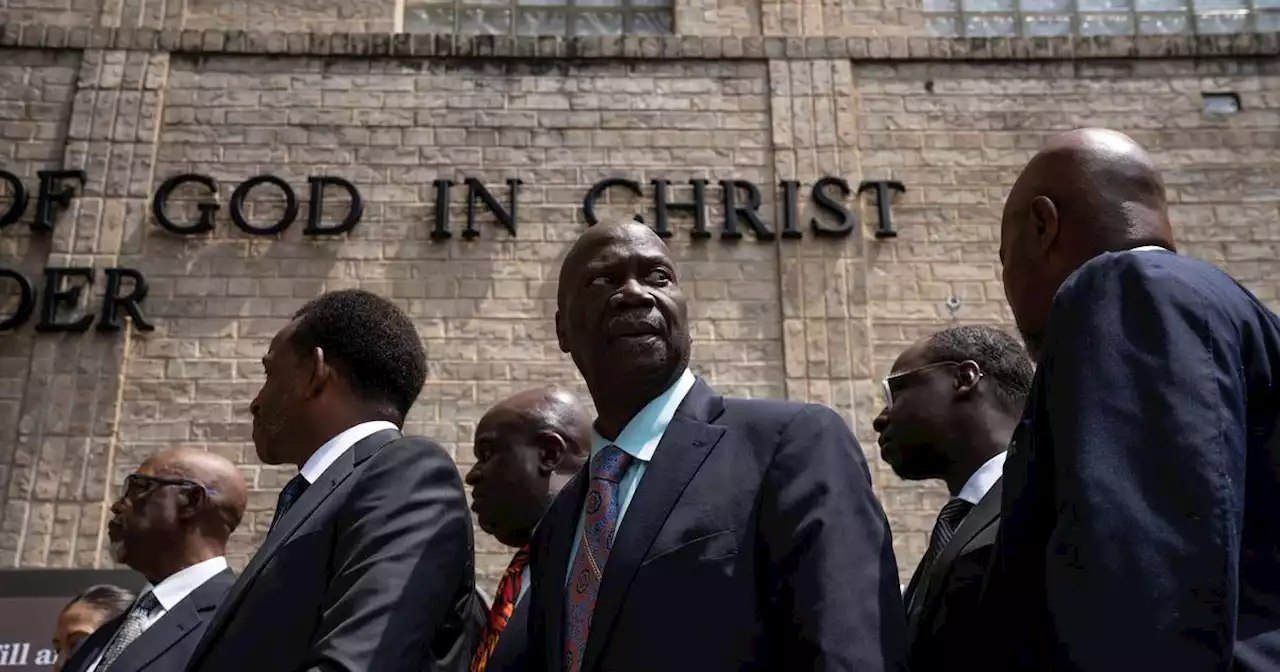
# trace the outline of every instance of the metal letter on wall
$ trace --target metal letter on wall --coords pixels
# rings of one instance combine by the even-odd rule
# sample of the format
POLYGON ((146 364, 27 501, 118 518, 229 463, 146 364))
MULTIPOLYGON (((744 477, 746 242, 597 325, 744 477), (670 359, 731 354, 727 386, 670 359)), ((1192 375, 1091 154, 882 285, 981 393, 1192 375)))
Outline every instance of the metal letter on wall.
POLYGON ((230 212, 233 222, 239 229, 251 235, 264 236, 271 236, 284 232, 296 218, 298 210, 297 197, 292 188, 283 180, 272 175, 260 175, 247 180, 236 188, 231 197, 230 212), (266 227, 254 226, 248 222, 244 210, 245 200, 252 189, 261 184, 269 184, 277 187, 283 192, 285 199, 285 208, 280 220, 272 226, 266 227))
POLYGON ((179 174, 165 180, 157 190, 152 202, 152 213, 157 223, 168 232, 178 235, 197 235, 214 229, 213 219, 220 206, 215 202, 201 201, 196 205, 200 215, 196 224, 185 226, 178 225, 169 218, 166 212, 166 207, 171 196, 178 187, 190 183, 204 186, 215 198, 217 194, 217 184, 211 177, 197 174, 179 174))

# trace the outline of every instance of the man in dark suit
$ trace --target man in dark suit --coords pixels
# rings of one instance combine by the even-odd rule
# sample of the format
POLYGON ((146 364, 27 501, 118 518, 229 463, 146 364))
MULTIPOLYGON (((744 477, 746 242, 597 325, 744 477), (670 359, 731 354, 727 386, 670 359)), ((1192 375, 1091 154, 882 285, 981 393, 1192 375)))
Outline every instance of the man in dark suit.
POLYGON ((227 540, 243 518, 247 500, 246 485, 238 468, 225 458, 205 451, 181 449, 161 452, 146 460, 136 471, 126 477, 122 493, 111 508, 113 515, 107 529, 112 557, 143 575, 149 582, 129 608, 89 635, 62 667, 63 672, 181 672, 235 578, 224 556, 227 540))
POLYGON ((477 596, 478 644, 469 672, 500 671, 517 661, 527 645, 527 602, 524 598, 530 586, 529 542, 542 516, 560 489, 584 465, 591 446, 590 416, 579 400, 571 392, 551 387, 523 391, 495 405, 481 419, 476 427, 474 443, 476 462, 464 479, 472 488, 473 507, 481 529, 517 551, 500 581, 492 606, 485 610, 483 598, 477 596))
POLYGON ((591 392, 596 408, 591 462, 555 499, 532 543, 534 588, 530 596, 530 669, 563 672, 690 670, 705 672, 752 670, 897 670, 904 660, 904 619, 890 532, 872 488, 865 457, 843 418, 827 407, 799 402, 724 398, 688 369, 691 346, 685 299, 668 248, 651 229, 631 221, 592 227, 572 247, 560 270, 556 327, 561 349, 570 353, 591 392))
POLYGON ((1002 330, 986 326, 958 326, 927 336, 903 351, 882 383, 885 407, 874 420, 882 455, 898 476, 908 480, 944 480, 951 497, 938 516, 925 553, 906 590, 910 669, 916 672, 954 669, 974 648, 991 645, 982 624, 975 618, 978 600, 999 525, 1001 478, 1008 444, 1022 412, 1035 369, 1023 345, 1002 330))
POLYGON ((990 608, 1002 656, 993 668, 1049 670, 1280 670, 1280 456, 1280 438, 1276 430, 1280 397, 1280 325, 1272 312, 1222 270, 1176 253, 1162 181, 1149 156, 1127 136, 1109 130, 1086 129, 1057 136, 1031 161, 1013 187, 1005 207, 1000 248, 1006 292, 1020 330, 1039 361, 1035 382, 1006 462, 1002 522, 983 610, 990 608))
POLYGON ((471 525, 460 475, 445 449, 424 438, 403 436, 399 428, 424 385, 426 366, 422 344, 410 320, 393 303, 361 289, 329 292, 307 304, 273 339, 263 362, 267 379, 251 406, 254 444, 264 464, 298 464, 300 471, 283 489, 270 530, 209 627, 189 669, 204 672, 235 672, 244 670, 390 672, 465 668, 471 652, 465 624, 470 612, 474 581, 471 525))

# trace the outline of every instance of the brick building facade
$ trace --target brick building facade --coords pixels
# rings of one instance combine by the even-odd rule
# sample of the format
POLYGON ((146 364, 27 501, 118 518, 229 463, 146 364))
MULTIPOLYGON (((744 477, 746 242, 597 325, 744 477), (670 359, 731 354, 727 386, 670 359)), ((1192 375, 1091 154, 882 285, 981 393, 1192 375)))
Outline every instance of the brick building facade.
MULTIPOLYGON (((666 180, 671 204, 692 199, 690 180, 705 179, 706 238, 694 238, 694 216, 671 210, 669 239, 682 265, 695 327, 695 369, 723 393, 818 400, 841 410, 864 444, 906 577, 922 551, 944 493, 938 486, 901 483, 879 460, 870 421, 878 410, 878 382, 900 350, 912 339, 956 322, 1010 325, 995 254, 1004 193, 1028 157, 1049 133, 1083 125, 1117 127, 1145 144, 1163 167, 1184 252, 1221 264, 1273 306, 1280 306, 1280 36, 1265 31, 1276 18, 1261 0, 1225 18, 1238 17, 1236 34, 1209 35, 1219 15, 1186 10, 1200 34, 1093 36, 1083 14, 1068 16, 1074 35, 1038 38, 1028 0, 1008 17, 1019 26, 1010 38, 936 37, 940 21, 969 36, 989 30, 931 0, 677 0, 587 19, 584 8, 538 23, 578 34, 615 20, 623 32, 669 28, 671 36, 541 36, 395 33, 431 29, 432 17, 461 23, 465 7, 420 5, 413 0, 0 0, 0 166, 23 184, 28 202, 20 218, 0 228, 0 266, 30 278, 39 303, 47 293, 45 269, 93 268, 77 309, 58 312, 57 320, 91 316, 87 332, 41 332, 43 306, 19 326, 0 333, 0 567, 104 567, 104 503, 125 471, 162 446, 200 446, 241 463, 252 488, 249 516, 235 536, 232 564, 242 566, 268 525, 286 470, 259 466, 250 442, 247 406, 261 381, 259 359, 270 337, 305 300, 327 289, 360 286, 393 298, 412 315, 424 339, 431 367, 429 382, 407 425, 451 449, 462 470, 473 461, 469 435, 487 405, 516 390, 553 381, 585 392, 570 361, 553 342, 555 272, 570 240, 585 227, 581 203, 591 187, 607 177, 636 180, 642 195, 611 186, 596 210, 601 218, 640 214, 657 222, 653 180, 666 180), (217 181, 212 231, 178 236, 157 223, 152 198, 169 177, 197 173, 217 181), (250 235, 233 222, 236 186, 257 175, 275 175, 296 194, 294 224, 277 235, 250 235), (343 177, 359 189, 364 214, 354 229, 337 237, 308 235, 309 176, 343 177), (141 304, 153 328, 99 333, 108 268, 131 268, 145 276, 150 293, 141 304), (847 235, 816 236, 811 226, 836 227, 839 214, 813 205, 811 187, 824 177, 843 178, 854 191, 865 181, 896 180, 906 188, 887 191, 896 237, 882 237, 876 190, 825 193, 857 215, 847 235), (771 241, 740 217, 741 239, 727 238, 720 181, 742 179, 759 187, 762 221, 777 235, 771 241), (84 170, 85 182, 56 217, 40 217, 40 171, 84 170), (440 179, 455 183, 447 197, 451 238, 436 237, 440 179), (473 197, 475 238, 465 235, 472 177, 495 202, 473 197), (489 205, 509 210, 516 178, 515 236, 489 205), (798 182, 792 219, 785 180, 798 182)), ((246 193, 242 208, 247 226, 268 227, 288 213, 278 185, 261 184, 246 193)), ((180 185, 164 205, 165 216, 182 227, 199 222, 205 186, 180 185)), ((476 537, 482 583, 492 587, 508 553, 482 532, 476 537)), ((351 198, 340 186, 325 189, 321 226, 336 226, 351 198)), ((0 319, 19 307, 19 282, 0 277, 0 319)), ((15 212, 13 184, 0 181, 0 212, 15 212)), ((525 20, 523 4, 497 3, 509 23, 525 20)))

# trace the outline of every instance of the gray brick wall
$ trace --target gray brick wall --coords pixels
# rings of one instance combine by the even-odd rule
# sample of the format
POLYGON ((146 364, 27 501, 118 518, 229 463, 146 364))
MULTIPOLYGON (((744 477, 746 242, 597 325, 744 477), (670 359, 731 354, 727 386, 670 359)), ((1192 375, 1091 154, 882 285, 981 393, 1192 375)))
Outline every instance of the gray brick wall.
MULTIPOLYGON (((0 231, 0 265, 23 273, 38 284, 41 271, 50 252, 50 241, 32 236, 29 226, 35 217, 38 186, 37 172, 61 167, 80 57, 78 53, 29 50, 5 50, 0 58, 0 167, 21 179, 29 201, 23 218, 0 231)), ((23 557, 34 562, 60 553, 76 532, 62 527, 64 535, 59 543, 53 543, 54 521, 76 514, 74 506, 61 512, 53 505, 61 475, 60 470, 31 463, 29 437, 32 430, 30 407, 39 392, 40 368, 36 361, 50 351, 50 344, 29 329, 0 336, 0 485, 0 555, 8 566, 16 563, 21 544, 27 539, 42 550, 23 557), (37 491, 49 500, 47 504, 33 505, 37 491)), ((12 283, 0 284, 0 313, 11 315, 17 304, 17 293, 12 283)), ((14 196, 3 183, 3 208, 7 210, 14 196)), ((68 475, 85 466, 71 459, 66 463, 68 475)), ((62 444, 50 449, 63 451, 62 444)))
MULTIPOLYGON (((1176 224, 1187 252, 1221 264, 1277 306, 1279 77, 1276 40, 947 41, 840 37, 822 8, 800 5, 799 39, 745 37, 722 21, 713 39, 500 41, 116 29, 72 30, 9 20, 0 33, 0 167, 19 175, 33 193, 40 168, 85 168, 90 179, 51 235, 33 235, 24 221, 0 231, 0 262, 35 277, 45 265, 93 265, 100 273, 84 305, 96 309, 103 267, 116 264, 141 268, 152 285, 146 308, 156 331, 124 336, 35 334, 32 323, 0 340, 0 566, 107 566, 100 549, 103 502, 122 475, 158 448, 185 444, 221 453, 241 464, 253 488, 250 515, 232 543, 233 563, 240 567, 259 542, 287 472, 258 465, 249 438, 246 407, 260 383, 259 358, 272 335, 302 302, 322 291, 358 285, 392 297, 415 317, 431 361, 430 381, 408 424, 448 446, 463 471, 473 462, 469 439, 479 414, 505 393, 553 380, 584 391, 571 363, 555 346, 552 325, 555 273, 569 242, 583 227, 580 202, 588 186, 606 176, 627 176, 646 185, 641 200, 611 190, 600 216, 652 215, 650 179, 668 178, 683 201, 689 177, 710 178, 708 222, 717 234, 723 212, 717 179, 742 177, 768 187, 788 178, 810 185, 822 174, 905 182, 893 205, 899 238, 877 241, 873 198, 849 199, 863 217, 860 231, 843 240, 690 241, 688 218, 676 215, 673 245, 693 301, 696 368, 724 393, 817 400, 839 409, 862 439, 892 523, 905 580, 921 551, 943 494, 938 486, 901 483, 879 461, 870 422, 876 412, 878 381, 906 343, 959 321, 1010 325, 995 254, 1001 201, 1020 167, 1049 133, 1089 123, 1121 128, 1148 145, 1166 171, 1176 224), (220 184, 216 230, 197 239, 176 239, 152 222, 149 199, 162 179, 187 170, 211 175, 220 184), (508 178, 520 178, 519 238, 512 241, 482 208, 479 239, 462 240, 466 187, 453 188, 453 240, 431 241, 436 178, 480 178, 506 203, 508 178), (251 238, 233 227, 226 209, 235 185, 262 172, 280 176, 299 194, 300 221, 278 238, 251 238), (365 198, 364 220, 343 240, 306 240, 307 176, 340 175, 357 184, 365 198), (1236 91, 1245 109, 1227 118, 1202 113, 1201 92, 1236 91)), ((507 561, 506 550, 479 534, 481 580, 490 587, 507 561)), ((283 209, 278 193, 264 186, 248 200, 251 221, 272 222, 283 209)), ((186 187, 169 206, 174 219, 192 218, 199 193, 186 187)), ((765 188, 765 209, 777 227, 778 189, 765 188)), ((330 190, 325 212, 343 212, 342 193, 330 190)), ((184 11, 218 15, 218 7, 191 2, 184 11)), ((781 17, 765 3, 743 15, 781 17)), ((116 13, 153 11, 124 1, 116 13)))

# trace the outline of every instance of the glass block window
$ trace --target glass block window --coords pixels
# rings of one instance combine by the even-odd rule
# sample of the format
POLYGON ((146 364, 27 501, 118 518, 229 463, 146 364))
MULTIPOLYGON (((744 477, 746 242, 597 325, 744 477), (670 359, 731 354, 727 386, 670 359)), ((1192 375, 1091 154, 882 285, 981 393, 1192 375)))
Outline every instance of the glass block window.
POLYGON ((606 36, 627 35, 661 35, 673 33, 673 0, 404 0, 404 31, 410 33, 444 33, 466 35, 606 36))
POLYGON ((939 37, 1016 37, 1168 35, 1173 34, 1233 34, 1253 32, 1280 32, 1280 0, 921 0, 927 29, 931 35, 939 37))

